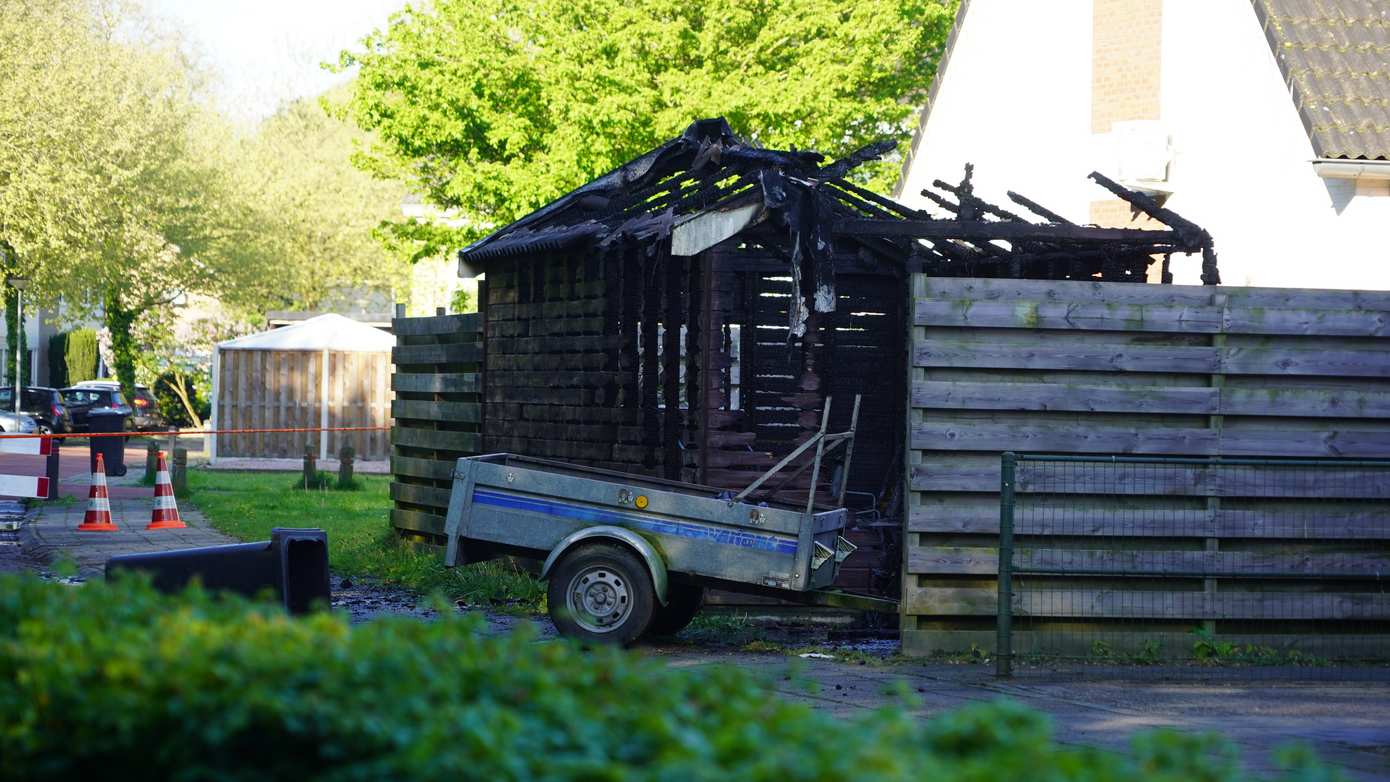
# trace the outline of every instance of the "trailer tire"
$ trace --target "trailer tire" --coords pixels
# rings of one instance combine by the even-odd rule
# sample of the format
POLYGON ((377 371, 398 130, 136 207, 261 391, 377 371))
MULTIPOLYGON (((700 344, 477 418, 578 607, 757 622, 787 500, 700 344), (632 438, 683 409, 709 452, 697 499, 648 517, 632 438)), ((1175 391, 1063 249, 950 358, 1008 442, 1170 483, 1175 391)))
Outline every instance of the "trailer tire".
POLYGON ((673 582, 668 586, 667 605, 655 607, 652 619, 647 628, 646 635, 652 637, 674 636, 689 624, 702 608, 706 590, 702 586, 673 582))
POLYGON ((628 645, 642 635, 651 620, 656 602, 651 577, 644 562, 625 546, 611 543, 588 543, 565 553, 549 574, 547 593, 550 616, 558 631, 565 636, 596 644, 628 645))

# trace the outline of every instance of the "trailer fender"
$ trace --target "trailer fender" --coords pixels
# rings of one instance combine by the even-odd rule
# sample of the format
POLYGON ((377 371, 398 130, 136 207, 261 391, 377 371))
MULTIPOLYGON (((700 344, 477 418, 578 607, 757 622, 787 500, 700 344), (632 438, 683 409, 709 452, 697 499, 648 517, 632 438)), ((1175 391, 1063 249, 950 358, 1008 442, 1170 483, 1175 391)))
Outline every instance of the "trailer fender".
POLYGON ((609 539, 625 544, 636 552, 647 565, 657 599, 662 606, 667 604, 668 575, 664 560, 648 540, 625 528, 607 525, 599 525, 584 528, 576 531, 563 538, 550 552, 543 565, 540 578, 544 580, 548 575, 552 567, 567 550, 582 542, 599 539, 609 539))

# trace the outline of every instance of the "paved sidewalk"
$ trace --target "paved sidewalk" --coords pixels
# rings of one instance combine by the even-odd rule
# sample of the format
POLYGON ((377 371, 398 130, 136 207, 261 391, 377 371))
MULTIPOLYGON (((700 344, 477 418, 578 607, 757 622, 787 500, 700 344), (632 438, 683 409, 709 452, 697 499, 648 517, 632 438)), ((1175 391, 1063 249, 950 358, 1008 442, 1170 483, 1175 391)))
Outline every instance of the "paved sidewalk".
POLYGON ((1219 732, 1242 749, 1245 768, 1267 776, 1276 769, 1271 759, 1277 748, 1294 742, 1312 745, 1323 759, 1342 767, 1352 781, 1390 780, 1390 686, 1383 682, 1330 683, 1171 683, 1115 680, 1036 682, 999 681, 993 678, 991 665, 906 664, 875 667, 828 660, 790 660, 780 655, 712 652, 705 650, 660 646, 639 648, 639 653, 665 660, 672 668, 690 668, 722 663, 757 672, 780 696, 836 716, 859 715, 899 703, 889 692, 902 684, 920 700, 912 714, 926 719, 953 708, 1007 696, 1051 716, 1058 741, 1070 745, 1099 747, 1125 752, 1134 733, 1163 727, 1191 733, 1219 732), (788 664, 795 666, 796 675, 788 677, 788 664))
POLYGON ((50 562, 65 553, 76 561, 79 576, 90 579, 103 577, 107 558, 122 554, 155 552, 185 548, 227 544, 239 542, 210 528, 201 514, 184 503, 179 509, 187 528, 146 531, 145 526, 149 523, 153 504, 153 487, 122 486, 120 495, 128 495, 141 488, 146 496, 119 496, 112 486, 110 505, 114 522, 120 529, 115 532, 80 532, 76 528, 82 521, 86 508, 86 500, 67 503, 38 503, 32 519, 20 529, 20 542, 26 557, 37 557, 50 562))

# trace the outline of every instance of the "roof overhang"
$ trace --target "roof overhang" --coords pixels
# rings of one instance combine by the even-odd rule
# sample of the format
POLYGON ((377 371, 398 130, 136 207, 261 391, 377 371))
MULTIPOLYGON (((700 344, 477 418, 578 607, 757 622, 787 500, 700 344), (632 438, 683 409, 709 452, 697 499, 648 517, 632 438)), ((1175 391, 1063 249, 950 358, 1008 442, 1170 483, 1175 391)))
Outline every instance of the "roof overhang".
POLYGON ((1322 178, 1331 179, 1374 180, 1390 180, 1390 160, 1360 160, 1319 158, 1311 161, 1315 172, 1322 178))

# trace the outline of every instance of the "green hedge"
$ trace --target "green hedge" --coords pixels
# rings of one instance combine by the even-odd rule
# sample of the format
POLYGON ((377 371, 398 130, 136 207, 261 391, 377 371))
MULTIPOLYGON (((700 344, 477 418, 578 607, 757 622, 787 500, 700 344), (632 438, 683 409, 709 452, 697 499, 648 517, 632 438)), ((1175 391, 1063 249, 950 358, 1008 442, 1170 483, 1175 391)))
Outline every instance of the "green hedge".
MULTIPOLYGON (((774 696, 746 672, 723 666, 681 672, 618 650, 583 651, 567 642, 538 642, 526 633, 487 638, 479 621, 454 617, 427 623, 400 617, 352 627, 339 614, 290 619, 269 606, 196 594, 164 599, 142 583, 71 587, 6 576, 0 586, 0 779, 264 779, 667 780, 904 780, 942 782, 1017 780, 1241 780, 1232 751, 1220 739, 1154 734, 1137 742, 1133 757, 1054 744, 1045 718, 1009 702, 969 708, 929 721, 916 720, 895 707, 855 720, 836 719, 774 696)), ((1288 779, 1331 779, 1307 754, 1292 753, 1288 779)))
POLYGON ((90 328, 80 328, 67 332, 64 336, 63 352, 59 354, 50 354, 50 363, 61 359, 64 369, 64 385, 71 385, 88 380, 96 379, 98 375, 98 343, 96 331, 90 328))

